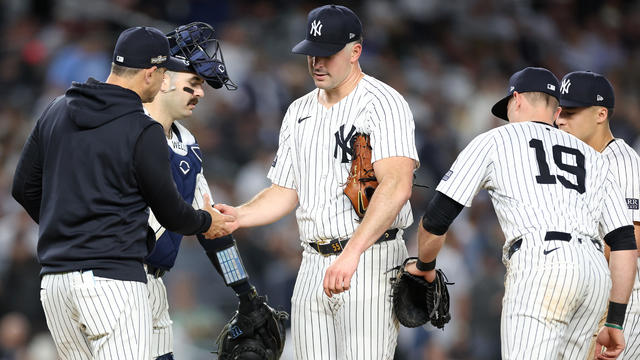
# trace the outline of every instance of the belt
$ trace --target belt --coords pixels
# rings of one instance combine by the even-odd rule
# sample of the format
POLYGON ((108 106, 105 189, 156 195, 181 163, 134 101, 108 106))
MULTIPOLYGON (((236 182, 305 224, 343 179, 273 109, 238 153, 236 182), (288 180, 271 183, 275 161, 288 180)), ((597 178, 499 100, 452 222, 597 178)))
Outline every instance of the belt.
MULTIPOLYGON (((322 255, 325 256, 340 254, 346 245, 349 239, 342 240, 334 239, 327 243, 321 244, 314 242, 307 243, 315 250, 322 255)), ((376 243, 395 239, 399 229, 390 229, 381 235, 376 241, 376 243)))
MULTIPOLYGON (((562 232, 552 231, 548 231, 545 235, 544 241, 552 241, 556 240, 561 241, 571 241, 572 235, 568 233, 562 232)), ((522 238, 519 238, 512 243, 509 249, 507 254, 507 258, 510 259, 515 252, 519 250, 522 244, 522 238)))
POLYGON ((163 276, 163 275, 168 271, 163 269, 154 267, 154 266, 147 264, 146 263, 146 267, 147 273, 155 277, 155 278, 159 278, 163 276))

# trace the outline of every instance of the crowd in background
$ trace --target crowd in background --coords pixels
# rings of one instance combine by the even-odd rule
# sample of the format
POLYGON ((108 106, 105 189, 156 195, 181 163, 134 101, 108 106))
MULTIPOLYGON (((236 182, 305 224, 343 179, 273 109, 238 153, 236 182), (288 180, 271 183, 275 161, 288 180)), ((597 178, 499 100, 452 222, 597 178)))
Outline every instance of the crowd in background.
MULTIPOLYGON (((0 359, 41 360, 56 359, 39 300, 39 265, 36 258, 37 226, 9 195, 18 155, 40 112, 55 97, 62 94, 72 81, 85 81, 89 76, 104 81, 109 73, 112 52, 118 33, 129 26, 150 25, 166 31, 192 21, 205 21, 215 27, 231 79, 240 86, 236 92, 208 89, 186 126, 196 135, 204 156, 204 167, 215 201, 236 205, 244 202, 270 183, 265 176, 276 151, 281 118, 290 102, 314 88, 302 56, 290 54, 291 47, 304 37, 307 11, 324 3, 313 1, 191 0, 5 0, 0 3, 0 267, 0 359)), ((561 78, 568 71, 589 70, 607 75, 616 90, 616 105, 611 126, 614 134, 640 151, 640 4, 634 1, 558 0, 363 0, 338 3, 351 7, 362 18, 364 29, 363 71, 388 83, 407 99, 415 117, 416 137, 421 164, 415 181, 432 189, 415 188, 411 199, 416 221, 405 234, 410 254, 416 254, 415 228, 434 187, 463 147, 477 134, 505 123, 489 114, 491 105, 505 94, 509 75, 526 66, 544 66, 561 78)), ((438 265, 455 284, 451 288, 453 321, 443 331, 430 327, 401 330, 396 359, 498 359, 500 355, 500 317, 504 270, 501 260, 504 238, 487 195, 482 193, 457 219, 448 234, 445 248, 438 258, 438 265)), ((177 359, 211 359, 215 337, 237 307, 237 299, 215 271, 196 240, 185 237, 175 268, 165 276, 174 326, 177 359)), ((292 214, 272 226, 238 231, 235 236, 252 281, 273 306, 290 311, 290 299, 301 255, 296 222, 292 214)), ((282 359, 291 359, 287 350, 282 359)))

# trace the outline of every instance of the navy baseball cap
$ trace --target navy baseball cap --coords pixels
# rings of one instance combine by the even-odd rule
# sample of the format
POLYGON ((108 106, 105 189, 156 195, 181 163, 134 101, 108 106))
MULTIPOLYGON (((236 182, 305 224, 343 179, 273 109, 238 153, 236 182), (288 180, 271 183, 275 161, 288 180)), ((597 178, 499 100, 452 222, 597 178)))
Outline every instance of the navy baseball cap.
POLYGON ((555 75, 545 68, 533 67, 528 67, 513 74, 509 81, 508 95, 499 101, 492 107, 491 111, 495 116, 508 121, 507 112, 507 105, 515 90, 519 93, 532 92, 540 92, 545 93, 559 99, 559 82, 555 75))
POLYGON ((608 108, 614 108, 615 101, 613 88, 611 84, 603 75, 587 71, 577 71, 566 74, 562 80, 560 88, 560 106, 569 108, 574 107, 579 107, 602 106, 608 108))
POLYGON ((346 7, 337 5, 327 5, 313 9, 308 16, 308 20, 306 38, 292 48, 293 53, 312 56, 325 57, 330 56, 343 49, 346 44, 359 39, 362 35, 362 25, 359 18, 353 11, 346 7))
POLYGON ((166 68, 175 71, 181 71, 184 67, 184 62, 172 57, 170 53, 168 40, 160 30, 152 27, 133 27, 125 30, 121 33, 116 43, 113 55, 113 62, 118 65, 131 68, 146 69, 154 66, 166 68))

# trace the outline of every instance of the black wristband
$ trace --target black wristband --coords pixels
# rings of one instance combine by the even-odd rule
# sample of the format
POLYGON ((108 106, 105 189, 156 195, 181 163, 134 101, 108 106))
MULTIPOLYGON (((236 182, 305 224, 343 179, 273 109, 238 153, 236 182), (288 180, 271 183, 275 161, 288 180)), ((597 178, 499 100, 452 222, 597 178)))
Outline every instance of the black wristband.
POLYGON ((427 263, 423 262, 419 259, 418 258, 416 265, 417 269, 421 271, 430 271, 435 269, 436 262, 436 258, 432 261, 427 263))
POLYGON ((610 301, 607 315, 606 322, 610 324, 614 324, 618 325, 622 327, 624 321, 627 305, 628 304, 623 304, 610 301))

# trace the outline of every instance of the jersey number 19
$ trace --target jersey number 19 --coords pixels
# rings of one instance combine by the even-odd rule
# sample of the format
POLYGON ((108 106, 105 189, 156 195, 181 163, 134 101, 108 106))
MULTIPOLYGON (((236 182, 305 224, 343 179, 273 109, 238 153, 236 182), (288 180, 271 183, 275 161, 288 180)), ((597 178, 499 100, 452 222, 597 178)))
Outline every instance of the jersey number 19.
POLYGON ((536 178, 537 183, 542 184, 556 184, 556 179, 566 188, 575 190, 582 194, 585 192, 585 178, 586 174, 585 167, 585 156, 577 149, 555 144, 552 148, 553 152, 553 159, 558 168, 576 176, 577 183, 573 183, 561 175, 552 175, 546 160, 546 153, 541 140, 535 138, 530 140, 529 146, 535 149, 536 158, 540 174, 536 178), (571 165, 564 162, 562 154, 575 155, 576 165, 571 165))

